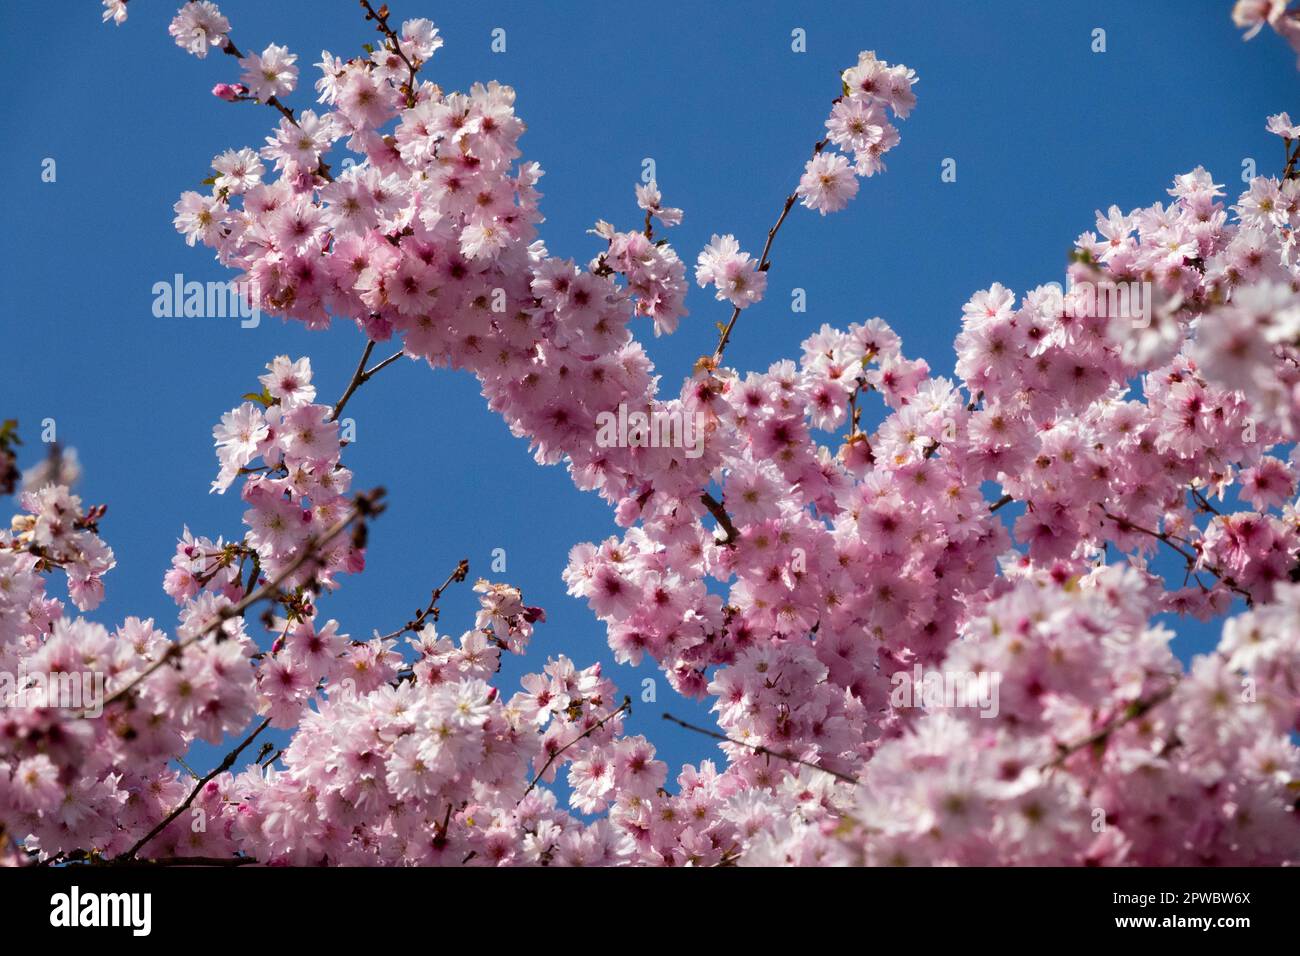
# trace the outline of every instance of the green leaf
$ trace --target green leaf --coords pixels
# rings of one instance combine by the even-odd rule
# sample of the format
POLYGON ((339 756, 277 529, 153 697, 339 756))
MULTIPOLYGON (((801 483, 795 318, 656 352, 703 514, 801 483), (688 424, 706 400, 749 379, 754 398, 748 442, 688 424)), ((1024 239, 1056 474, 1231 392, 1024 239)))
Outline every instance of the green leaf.
POLYGON ((241 397, 245 400, 260 403, 265 407, 269 407, 274 404, 276 400, 270 396, 264 387, 260 393, 246 393, 241 397))

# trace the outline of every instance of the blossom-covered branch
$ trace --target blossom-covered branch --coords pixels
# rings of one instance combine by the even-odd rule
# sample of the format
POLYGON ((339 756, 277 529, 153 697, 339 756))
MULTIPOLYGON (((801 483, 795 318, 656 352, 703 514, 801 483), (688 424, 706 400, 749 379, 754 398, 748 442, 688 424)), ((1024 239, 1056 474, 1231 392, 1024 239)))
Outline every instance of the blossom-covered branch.
MULTIPOLYGON (((665 235, 683 217, 653 182, 638 184, 628 229, 598 221, 585 265, 552 255, 541 240, 540 167, 525 158, 514 90, 495 82, 449 92, 427 78, 443 40, 429 20, 396 21, 363 3, 384 44, 355 57, 321 56, 317 111, 284 112, 264 144, 214 156, 212 177, 176 203, 176 228, 244 282, 259 309, 312 329, 353 324, 366 345, 339 403, 318 404, 309 360, 280 355, 216 428, 216 493, 239 489, 245 528, 231 543, 183 530, 163 586, 179 607, 175 639, 136 617, 112 631, 66 610, 46 585, 60 579, 80 612, 98 605, 115 556, 99 536, 100 509, 83 507, 56 469, 22 492, 11 530, 0 537, 0 671, 52 674, 81 661, 130 693, 96 717, 85 707, 7 707, 0 747, 0 818, 13 862, 129 857, 144 832, 151 858, 302 864, 1294 864, 1300 861, 1293 800, 1300 755, 1289 735, 1300 717, 1300 533, 1295 443, 1300 431, 1300 196, 1294 124, 1282 113, 1260 124, 1285 145, 1280 175, 1255 175, 1234 200, 1199 166, 1146 207, 1100 211, 1082 225, 1063 277, 1018 294, 995 282, 962 305, 952 375, 934 374, 879 317, 811 330, 797 354, 751 372, 722 364, 738 312, 762 301, 776 234, 796 204, 788 199, 757 260, 721 230, 696 258, 695 280, 733 308, 718 347, 677 384, 651 363, 640 337, 673 333, 687 316, 688 268, 665 235), (324 537, 353 507, 338 414, 359 385, 400 355, 475 375, 488 405, 545 465, 564 463, 575 484, 609 503, 619 532, 572 548, 562 579, 600 621, 618 663, 654 662, 677 693, 711 702, 725 758, 669 771, 649 739, 624 733, 628 704, 601 668, 552 655, 513 692, 496 685, 502 654, 524 654, 545 615, 507 583, 479 581, 473 624, 453 640, 430 608, 393 634, 352 641, 321 608, 366 562, 365 535, 324 537), (197 786, 172 766, 196 739, 218 743, 260 722, 291 732, 283 752, 197 786), (1218 648, 1182 664, 1161 614, 1225 618, 1218 648), (271 602, 260 623, 242 615, 253 599, 271 602), (321 174, 325 158, 346 152, 336 179, 321 174), (375 347, 401 349, 369 367, 375 347), (1182 559, 1167 576, 1161 549, 1182 559), (563 772, 568 806, 550 785, 563 772)), ((915 73, 865 52, 841 75, 841 94, 793 195, 821 214, 842 210, 899 139, 892 122, 911 111, 915 73)), ((275 44, 246 57, 234 97, 278 102, 297 85, 296 56, 275 44)), ((186 3, 172 25, 177 44, 198 55, 229 45, 229 24, 212 3, 186 3)), ((1237 4, 1237 22, 1292 30, 1286 3, 1237 4)))

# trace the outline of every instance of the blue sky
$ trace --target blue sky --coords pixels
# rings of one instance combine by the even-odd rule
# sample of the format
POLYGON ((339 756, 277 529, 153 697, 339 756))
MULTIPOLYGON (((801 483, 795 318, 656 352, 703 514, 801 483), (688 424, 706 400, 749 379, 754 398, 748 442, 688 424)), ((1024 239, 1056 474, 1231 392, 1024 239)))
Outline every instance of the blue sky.
MULTIPOLYGON (((1245 45, 1229 19, 1229 0, 1187 2, 773 4, 660 1, 652 5, 391 0, 395 20, 427 15, 447 40, 424 74, 451 90, 494 78, 517 87, 525 156, 545 167, 542 234, 552 252, 586 262, 599 246, 585 231, 600 217, 626 229, 638 220, 632 192, 644 158, 653 157, 666 202, 687 214, 670 239, 689 262, 714 232, 732 232, 754 253, 798 175, 838 88, 838 74, 865 48, 919 72, 918 102, 884 175, 867 181, 847 210, 825 218, 796 207, 777 241, 767 301, 743 314, 727 356, 741 370, 764 369, 824 323, 843 325, 879 314, 903 336, 905 351, 950 376, 963 302, 996 280, 1018 291, 1061 277, 1073 238, 1093 225, 1093 209, 1164 202, 1171 177, 1203 163, 1235 198, 1245 158, 1276 173, 1282 149, 1263 127, 1265 114, 1297 108, 1295 59, 1269 31, 1245 45), (807 313, 790 313, 791 288, 807 290, 807 313), (957 182, 939 180, 944 158, 957 160, 957 182), (491 31, 506 30, 506 53, 490 52, 491 31), (791 52, 792 29, 806 30, 807 52, 791 52), (1093 29, 1106 30, 1106 53, 1091 52, 1093 29)), ((191 58, 165 35, 178 1, 133 0, 125 26, 100 25, 95 3, 54 0, 33 17, 19 4, 0 4, 0 44, 5 80, 0 259, 7 294, 0 309, 8 371, 0 385, 0 416, 21 419, 25 468, 40 458, 39 421, 54 418, 61 441, 78 449, 85 471, 82 499, 110 505, 102 532, 118 555, 105 604, 91 616, 111 626, 133 613, 172 628, 176 609, 160 585, 182 525, 212 537, 240 535, 241 501, 206 492, 216 469, 210 430, 276 354, 310 355, 322 401, 340 394, 364 343, 350 322, 316 334, 268 317, 254 330, 223 319, 160 319, 151 314, 155 281, 228 279, 206 250, 188 248, 171 227, 173 201, 209 174, 210 158, 228 147, 259 146, 277 117, 267 109, 215 101, 210 86, 238 78, 229 57, 191 58), (57 181, 41 182, 43 159, 57 161, 57 181)), ((661 678, 655 704, 639 703, 640 680, 657 672, 614 665, 599 624, 559 579, 570 546, 616 532, 607 506, 572 487, 563 468, 542 469, 483 402, 472 377, 402 361, 367 384, 348 406, 358 437, 345 456, 359 487, 386 486, 390 509, 372 529, 369 568, 322 604, 355 637, 396 629, 464 556, 478 575, 508 579, 548 612, 526 659, 508 661, 500 680, 506 693, 553 654, 606 662, 606 672, 636 701, 628 730, 650 736, 672 768, 716 754, 714 743, 662 722, 663 711, 710 724, 704 708, 678 700, 661 678), (488 573, 493 548, 506 549, 507 573, 488 573)), ((308 88, 320 49, 350 54, 375 37, 353 0, 220 3, 243 50, 280 42, 298 54, 308 88)), ((714 343, 725 306, 697 289, 678 334, 646 343, 665 381, 676 382, 714 343)), ((443 629, 455 635, 470 624, 475 602, 465 585, 444 599, 443 629)), ((1203 649, 1218 630, 1180 621, 1180 650, 1203 649)), ((210 749, 193 754, 200 773, 217 759, 210 749)), ((309 88, 290 97, 294 107, 312 106, 309 88)))

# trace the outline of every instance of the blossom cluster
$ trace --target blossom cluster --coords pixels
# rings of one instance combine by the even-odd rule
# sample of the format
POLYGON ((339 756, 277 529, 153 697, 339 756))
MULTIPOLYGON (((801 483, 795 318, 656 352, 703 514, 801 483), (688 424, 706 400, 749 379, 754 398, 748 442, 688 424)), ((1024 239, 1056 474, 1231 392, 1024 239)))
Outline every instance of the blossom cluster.
MULTIPOLYGON (((365 562, 366 497, 353 494, 334 408, 317 403, 309 360, 281 357, 215 429, 219 493, 239 485, 246 530, 234 541, 183 534, 163 586, 180 607, 174 639, 138 618, 113 631, 65 613, 44 580, 63 569, 73 603, 89 610, 113 561, 89 512, 57 480, 29 491, 0 552, 0 662, 46 672, 93 666, 107 674, 110 698, 101 717, 50 709, 5 711, 0 726, 0 827, 37 859, 232 858, 291 864, 1151 864, 1300 862, 1294 803, 1300 753, 1288 736, 1300 722, 1300 520, 1294 447, 1300 425, 1300 186, 1286 114, 1268 119, 1291 159, 1280 176, 1257 175, 1233 205, 1204 168, 1176 177, 1165 201, 1127 212, 1113 206, 1078 238, 1064 279, 1017 295, 997 282, 965 303, 953 377, 935 375, 879 317, 813 332, 795 357, 742 373, 722 358, 736 317, 763 297, 775 228, 758 259, 721 233, 697 256, 695 279, 736 310, 718 346, 669 394, 634 333, 643 317, 661 335, 686 317, 687 266, 655 228, 682 221, 653 182, 638 187, 639 229, 596 223, 594 256, 584 265, 551 256, 538 237, 541 168, 523 158, 513 90, 494 82, 451 93, 419 75, 443 42, 427 19, 390 26, 384 9, 372 15, 385 43, 362 58, 321 57, 318 112, 287 107, 299 77, 296 55, 278 44, 237 58, 243 72, 218 98, 271 105, 281 118, 266 143, 217 155, 207 192, 187 192, 176 205, 176 227, 256 290, 259 308, 314 329, 351 321, 371 343, 393 340, 408 357, 473 372, 489 405, 545 464, 565 463, 575 484, 611 504, 620 533, 573 547, 562 579, 603 624, 618 662, 654 661, 680 694, 713 702, 725 759, 669 771, 647 738, 623 734, 628 707, 599 669, 556 656, 512 693, 494 685, 501 653, 523 654, 543 614, 507 584, 481 582, 475 625, 453 641, 426 614, 395 631, 353 641, 318 606, 365 562), (240 736, 253 721, 294 731, 283 752, 193 784, 170 765, 195 741, 240 736), (999 677, 997 711, 902 706, 890 689, 916 667, 999 677), (622 407, 703 421, 703 448, 597 442, 597 417, 622 407), (1157 614, 1229 616, 1218 648, 1182 667, 1157 614), (261 634, 243 613, 257 600, 271 602, 261 634), (883 418, 868 430, 861 411, 875 396, 883 418), (1167 579, 1156 552, 1180 563, 1167 579)), ((843 74, 826 132, 784 209, 840 210, 899 140, 886 115, 908 116, 916 75, 866 53, 843 74)), ((235 51, 228 20, 206 1, 184 6, 170 32, 186 52, 235 51)), ((1238 22, 1252 15, 1285 25, 1274 5, 1238 4, 1238 22)))
POLYGON ((604 822, 581 819, 559 808, 553 790, 532 787, 566 767, 575 810, 586 816, 607 806, 611 793, 652 795, 666 772, 645 738, 622 736, 623 706, 597 664, 580 671, 566 656, 552 659, 511 697, 490 685, 502 653, 523 653, 542 614, 509 585, 478 582, 479 610, 472 628, 453 641, 429 622, 365 641, 349 639, 317 606, 340 572, 361 570, 364 553, 355 540, 327 536, 346 508, 349 475, 339 462, 340 443, 327 406, 316 405, 309 361, 278 357, 262 378, 262 403, 246 402, 226 415, 214 432, 220 468, 216 491, 242 476, 246 533, 235 543, 184 534, 163 585, 180 607, 175 641, 149 621, 130 618, 115 631, 63 613, 61 602, 45 594, 45 575, 59 569, 81 610, 103 594, 99 579, 113 561, 65 485, 47 483, 21 499, 28 511, 0 541, 0 669, 9 674, 100 673, 109 685, 101 715, 61 706, 19 707, 4 699, 0 756, 0 820, 26 851, 45 858, 120 857, 139 845, 152 856, 209 858, 239 854, 267 863, 613 863, 632 858, 631 837, 604 822), (198 738, 215 744, 247 727, 256 714, 271 726, 296 728, 291 743, 271 760, 202 781, 187 815, 168 817, 193 786, 170 764, 198 738), (258 650, 244 617, 229 610, 270 578, 277 584, 270 648, 258 650), (396 639, 409 630, 404 653, 396 639))
POLYGON ((873 51, 860 52, 858 63, 842 73, 844 95, 837 99, 825 124, 828 134, 807 163, 796 193, 803 205, 824 215, 841 209, 858 193, 857 177, 869 177, 884 170, 883 156, 900 142, 898 131, 888 120, 886 109, 899 118, 907 118, 916 101, 912 88, 917 79, 914 71, 904 66, 894 66, 877 59, 873 51), (822 151, 826 143, 834 145, 838 151, 822 151))

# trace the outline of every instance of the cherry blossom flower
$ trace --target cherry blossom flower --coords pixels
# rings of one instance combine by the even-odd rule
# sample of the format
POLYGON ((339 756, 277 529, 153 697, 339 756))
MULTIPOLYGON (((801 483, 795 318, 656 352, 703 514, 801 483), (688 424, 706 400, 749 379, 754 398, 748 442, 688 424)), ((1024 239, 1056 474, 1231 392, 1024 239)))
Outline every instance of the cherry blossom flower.
POLYGON ((295 65, 297 57, 282 46, 271 44, 261 54, 253 53, 240 59, 239 63, 243 70, 241 82, 248 87, 250 95, 262 102, 291 93, 297 84, 298 70, 295 65))
POLYGON ((212 47, 221 48, 225 46, 230 28, 230 23, 221 13, 217 6, 208 0, 194 0, 183 6, 169 25, 169 32, 178 46, 202 60, 212 47))
POLYGON ((699 255, 695 275, 699 286, 716 285, 716 299, 729 301, 735 306, 742 309, 761 300, 766 287, 766 274, 758 270, 758 263, 747 253, 741 252, 738 241, 731 235, 719 236, 714 234, 710 243, 699 255))

